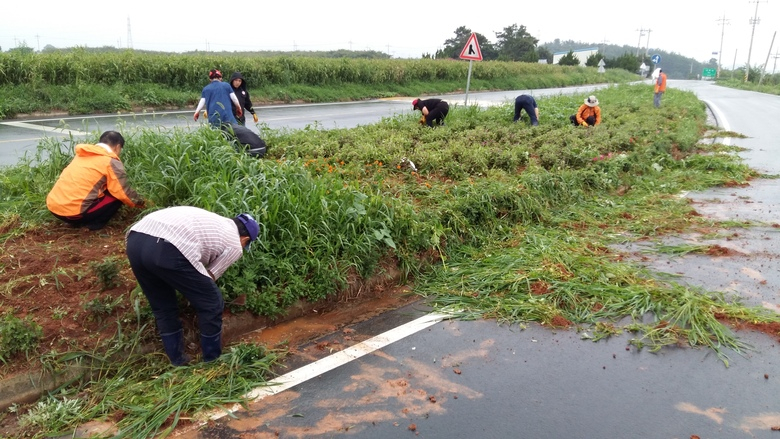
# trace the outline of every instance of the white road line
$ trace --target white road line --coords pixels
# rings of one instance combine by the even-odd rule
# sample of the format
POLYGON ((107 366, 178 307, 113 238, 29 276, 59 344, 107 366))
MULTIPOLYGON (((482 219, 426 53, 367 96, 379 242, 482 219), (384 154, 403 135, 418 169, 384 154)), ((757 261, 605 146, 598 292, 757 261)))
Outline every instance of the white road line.
MULTIPOLYGON (((283 375, 274 380, 267 386, 259 387, 242 396, 251 401, 263 399, 268 396, 274 395, 304 382, 375 351, 444 320, 449 315, 437 313, 431 313, 343 350, 283 375)), ((240 403, 228 408, 214 410, 206 415, 207 419, 198 425, 203 425, 209 420, 215 420, 235 412, 241 409, 240 403)))
POLYGON ((56 132, 62 134, 69 133, 73 135, 81 136, 85 136, 89 133, 87 133, 80 131, 67 128, 51 127, 39 125, 34 124, 26 122, 2 122, 3 125, 12 126, 20 128, 29 129, 40 131, 43 131, 48 133, 52 132, 56 132))
MULTIPOLYGON (((722 127, 724 131, 731 131, 730 126, 725 116, 719 108, 713 103, 709 101, 703 101, 708 105, 713 112, 718 123, 722 127)), ((727 146, 731 144, 731 138, 729 137, 724 138, 722 143, 727 146)))

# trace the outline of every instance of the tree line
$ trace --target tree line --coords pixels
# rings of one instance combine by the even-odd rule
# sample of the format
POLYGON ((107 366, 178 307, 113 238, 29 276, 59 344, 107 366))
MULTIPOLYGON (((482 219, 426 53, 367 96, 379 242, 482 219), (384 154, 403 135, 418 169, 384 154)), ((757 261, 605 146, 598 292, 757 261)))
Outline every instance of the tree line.
MULTIPOLYGON (((717 68, 717 62, 714 58, 705 63, 675 53, 655 49, 651 51, 635 47, 582 42, 569 40, 563 41, 556 39, 552 42, 539 45, 539 40, 529 33, 525 25, 512 24, 495 33, 496 41, 492 42, 483 34, 476 32, 476 37, 484 60, 531 62, 536 63, 544 60, 548 63, 552 63, 554 53, 568 51, 558 62, 562 65, 579 65, 579 60, 573 53, 576 49, 588 47, 598 47, 598 53, 590 56, 586 61, 586 65, 596 67, 600 60, 604 60, 606 68, 621 68, 638 74, 643 62, 648 68, 648 75, 656 67, 651 60, 652 55, 657 54, 661 55, 662 61, 660 65, 670 78, 683 79, 697 78, 701 73, 703 68, 717 68)), ((428 53, 423 54, 422 58, 449 59, 458 59, 461 51, 473 32, 465 26, 460 26, 454 32, 454 36, 445 40, 442 47, 432 54, 428 53)))

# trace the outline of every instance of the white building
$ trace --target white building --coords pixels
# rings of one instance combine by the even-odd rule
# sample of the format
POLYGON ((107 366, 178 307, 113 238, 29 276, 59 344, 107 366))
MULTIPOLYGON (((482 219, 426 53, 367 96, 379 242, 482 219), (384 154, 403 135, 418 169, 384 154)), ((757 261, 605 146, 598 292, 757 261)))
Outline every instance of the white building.
MULTIPOLYGON (((592 55, 598 53, 598 47, 588 48, 582 49, 572 50, 573 54, 579 61, 580 66, 584 66, 588 58, 592 55)), ((569 51, 555 52, 553 55, 553 64, 558 64, 561 57, 566 55, 570 52, 569 51)))

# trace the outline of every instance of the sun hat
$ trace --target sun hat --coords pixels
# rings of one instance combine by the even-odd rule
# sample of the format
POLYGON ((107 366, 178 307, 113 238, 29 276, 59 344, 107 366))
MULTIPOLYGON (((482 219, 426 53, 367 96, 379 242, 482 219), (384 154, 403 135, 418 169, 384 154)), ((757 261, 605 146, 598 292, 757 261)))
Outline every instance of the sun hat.
POLYGON ((258 236, 259 232, 259 226, 257 222, 250 214, 246 213, 238 214, 235 219, 242 223, 245 227, 249 235, 250 243, 256 240, 258 236))
POLYGON ((585 104, 591 107, 594 107, 599 105, 599 103, 597 99, 594 95, 590 95, 584 102, 585 104))
POLYGON ((209 73, 209 79, 211 79, 222 78, 222 74, 220 70, 214 69, 212 69, 209 73))

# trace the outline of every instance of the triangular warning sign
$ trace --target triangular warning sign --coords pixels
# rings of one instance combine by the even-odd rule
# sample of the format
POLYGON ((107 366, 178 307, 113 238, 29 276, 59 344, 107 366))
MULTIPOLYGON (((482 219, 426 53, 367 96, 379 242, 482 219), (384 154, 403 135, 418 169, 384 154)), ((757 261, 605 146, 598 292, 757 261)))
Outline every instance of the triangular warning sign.
POLYGON ((478 42, 477 38, 476 33, 472 33, 463 49, 460 54, 460 59, 473 60, 481 61, 483 59, 481 51, 478 42))

